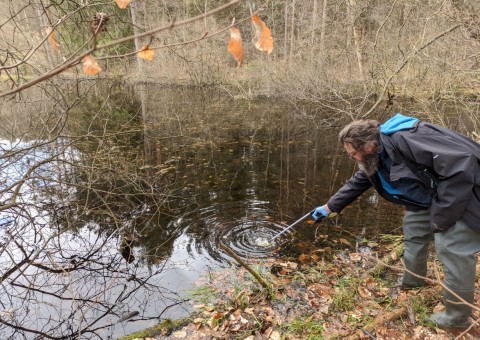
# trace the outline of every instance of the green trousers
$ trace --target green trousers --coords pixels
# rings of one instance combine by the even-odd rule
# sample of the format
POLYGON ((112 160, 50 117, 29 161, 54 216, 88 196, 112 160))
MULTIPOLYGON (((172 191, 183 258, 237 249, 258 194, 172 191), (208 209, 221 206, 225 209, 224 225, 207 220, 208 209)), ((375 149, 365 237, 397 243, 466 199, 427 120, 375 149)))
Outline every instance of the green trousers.
MULTIPOLYGON (((426 276, 427 268, 428 249, 430 241, 434 240, 437 255, 443 266, 445 277, 444 283, 446 287, 460 296, 469 303, 473 304, 476 275, 476 265, 477 261, 475 253, 480 251, 480 233, 471 229, 461 220, 444 232, 432 233, 429 228, 429 210, 415 212, 406 212, 403 223, 405 251, 404 258, 405 265, 408 270, 422 276, 426 276)), ((441 323, 447 326, 462 323, 466 328, 468 316, 471 311, 470 307, 453 303, 456 299, 445 289, 444 294, 444 302, 449 300, 450 304, 445 302, 446 310, 441 317, 441 323)), ((406 272, 404 275, 402 285, 409 287, 417 287, 423 285, 423 280, 406 272)))
MULTIPOLYGON (((414 212, 407 211, 404 217, 403 224, 405 249, 404 254, 404 259, 407 269, 420 275, 425 277, 427 269, 428 247, 431 240, 435 240, 435 247, 437 255, 444 267, 445 277, 445 283, 447 287, 453 290, 474 290, 476 274, 476 258, 475 253, 480 251, 480 233, 471 229, 460 220, 453 226, 444 232, 436 233, 432 233, 429 228, 429 210, 414 212)), ((420 283, 423 281, 407 274, 404 278, 404 283, 413 284, 420 283)))

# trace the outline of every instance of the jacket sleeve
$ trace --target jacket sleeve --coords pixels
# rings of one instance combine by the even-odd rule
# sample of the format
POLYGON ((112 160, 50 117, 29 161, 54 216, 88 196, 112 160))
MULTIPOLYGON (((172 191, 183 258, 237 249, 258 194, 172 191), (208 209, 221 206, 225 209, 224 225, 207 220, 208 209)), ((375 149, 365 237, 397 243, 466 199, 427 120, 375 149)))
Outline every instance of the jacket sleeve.
POLYGON ((338 190, 329 200, 327 203, 328 206, 332 212, 340 213, 345 207, 351 203, 358 197, 370 188, 372 185, 367 176, 363 171, 359 170, 347 181, 345 185, 338 190))
POLYGON ((437 129, 426 126, 420 125, 415 132, 407 131, 393 134, 393 138, 400 150, 404 152, 407 157, 431 170, 438 178, 437 191, 430 208, 430 228, 434 231, 443 231, 455 224, 461 217, 465 210, 472 195, 475 181, 476 157, 469 148, 452 134, 446 134, 437 129))

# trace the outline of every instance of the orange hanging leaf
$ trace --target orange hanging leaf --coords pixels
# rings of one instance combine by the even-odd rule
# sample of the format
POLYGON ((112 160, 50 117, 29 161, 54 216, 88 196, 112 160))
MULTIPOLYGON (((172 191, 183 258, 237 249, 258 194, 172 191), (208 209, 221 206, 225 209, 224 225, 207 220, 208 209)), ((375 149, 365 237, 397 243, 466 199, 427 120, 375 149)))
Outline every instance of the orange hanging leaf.
POLYGON ((143 59, 151 61, 154 59, 154 50, 150 48, 149 49, 149 45, 145 45, 142 49, 142 50, 138 52, 138 56, 143 59))
POLYGON ((237 67, 241 67, 243 63, 244 54, 243 49, 242 39, 240 30, 236 27, 232 26, 230 29, 230 38, 228 47, 228 51, 233 57, 237 63, 237 67))
POLYGON ((119 8, 123 9, 127 8, 131 1, 132 0, 115 0, 115 1, 119 7, 119 8))
POLYGON ((95 59, 91 55, 87 55, 82 59, 83 65, 83 72, 88 75, 94 75, 102 71, 101 67, 100 67, 95 59))
POLYGON ((57 52, 59 52, 60 48, 60 46, 56 38, 55 32, 52 27, 46 27, 45 30, 48 37, 47 39, 52 48, 57 52))
POLYGON ((273 40, 270 29, 266 25, 257 15, 253 15, 252 18, 253 25, 255 30, 254 45, 257 49, 268 54, 272 53, 273 47, 273 40))

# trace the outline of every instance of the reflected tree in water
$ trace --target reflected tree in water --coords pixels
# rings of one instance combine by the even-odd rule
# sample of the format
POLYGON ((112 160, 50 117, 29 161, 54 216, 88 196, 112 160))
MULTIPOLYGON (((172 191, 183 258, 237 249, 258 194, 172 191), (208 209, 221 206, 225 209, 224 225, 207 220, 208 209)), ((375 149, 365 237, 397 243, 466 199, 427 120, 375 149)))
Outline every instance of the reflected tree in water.
POLYGON ((165 259, 169 257, 179 226, 170 222, 178 212, 170 211, 167 204, 175 178, 157 168, 146 165, 143 153, 143 122, 137 113, 139 104, 123 92, 120 85, 94 88, 103 96, 89 96, 82 107, 71 106, 70 112, 77 118, 65 121, 63 132, 74 136, 70 138, 45 139, 36 127, 26 131, 31 136, 29 142, 14 142, 2 141, 0 228, 0 334, 5 338, 104 338, 114 325, 135 320, 159 320, 167 309, 180 303, 182 299, 159 282, 159 274, 165 270, 165 259))

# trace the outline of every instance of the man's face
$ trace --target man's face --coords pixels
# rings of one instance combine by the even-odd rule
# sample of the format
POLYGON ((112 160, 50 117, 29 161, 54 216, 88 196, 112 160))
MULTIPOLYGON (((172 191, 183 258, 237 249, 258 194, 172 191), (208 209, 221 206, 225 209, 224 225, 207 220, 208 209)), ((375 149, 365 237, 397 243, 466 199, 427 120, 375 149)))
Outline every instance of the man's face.
POLYGON ((366 173, 369 177, 373 176, 376 171, 378 167, 379 159, 379 155, 377 151, 377 146, 372 143, 366 144, 361 150, 357 150, 349 143, 344 143, 344 147, 348 155, 352 159, 358 164, 360 169, 366 173))

